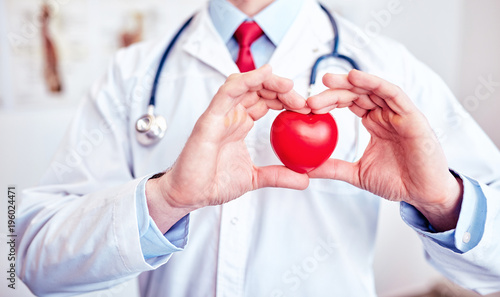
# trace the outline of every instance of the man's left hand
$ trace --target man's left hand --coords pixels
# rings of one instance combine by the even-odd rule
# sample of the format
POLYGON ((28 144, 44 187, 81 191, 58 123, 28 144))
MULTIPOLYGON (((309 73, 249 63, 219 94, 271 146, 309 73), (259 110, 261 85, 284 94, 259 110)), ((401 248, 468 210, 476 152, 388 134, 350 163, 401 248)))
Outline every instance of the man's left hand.
POLYGON ((362 123, 371 135, 371 139, 362 157, 355 163, 334 159, 329 160, 319 168, 309 173, 310 178, 327 178, 344 181, 392 201, 404 201, 416 207, 429 221, 438 232, 456 228, 461 206, 463 187, 460 179, 453 176, 449 171, 446 158, 438 140, 425 117, 399 87, 373 75, 354 70, 347 75, 326 74, 323 78, 323 82, 329 89, 315 96, 308 98, 308 105, 314 113, 326 113, 335 108, 347 107, 358 116, 362 118, 362 123))

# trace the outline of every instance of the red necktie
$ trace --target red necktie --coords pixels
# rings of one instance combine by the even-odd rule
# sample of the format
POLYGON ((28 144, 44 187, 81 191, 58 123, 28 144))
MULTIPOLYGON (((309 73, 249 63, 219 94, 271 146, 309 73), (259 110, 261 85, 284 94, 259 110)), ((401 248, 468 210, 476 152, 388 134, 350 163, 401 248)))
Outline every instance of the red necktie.
POLYGON ((236 63, 241 72, 245 72, 253 70, 256 68, 254 62, 250 49, 252 43, 260 37, 263 33, 262 29, 258 25, 258 24, 252 21, 253 22, 243 22, 234 33, 234 37, 239 45, 239 53, 237 58, 236 63))

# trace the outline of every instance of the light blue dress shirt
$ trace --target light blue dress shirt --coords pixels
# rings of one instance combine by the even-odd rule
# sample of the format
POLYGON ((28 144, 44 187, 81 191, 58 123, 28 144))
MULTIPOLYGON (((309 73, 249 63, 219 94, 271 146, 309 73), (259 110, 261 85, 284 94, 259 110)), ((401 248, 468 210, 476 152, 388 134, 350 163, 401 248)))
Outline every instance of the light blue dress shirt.
POLYGON ((226 44, 234 62, 237 59, 239 48, 238 44, 233 36, 235 32, 242 22, 252 20, 256 22, 263 30, 264 34, 252 44, 251 49, 255 64, 257 68, 267 63, 270 59, 276 48, 280 43, 296 17, 300 11, 303 4, 303 0, 276 0, 252 18, 250 18, 226 0, 212 0, 209 4, 209 12, 213 22, 214 26, 226 44))
POLYGON ((149 214, 146 197, 145 188, 146 183, 151 177, 152 175, 144 178, 138 185, 136 189, 136 206, 139 230, 139 234, 141 243, 141 247, 145 260, 164 255, 170 254, 177 251, 181 251, 187 243, 187 239, 189 228, 189 215, 186 216, 179 221, 174 225, 164 234, 158 228, 149 214))
MULTIPOLYGON (((275 1, 251 19, 226 0, 212 0, 209 4, 209 12, 215 27, 226 44, 235 62, 239 48, 233 34, 242 22, 248 20, 253 20, 261 27, 265 34, 252 44, 251 49, 256 67, 260 67, 269 61, 276 48, 280 43, 299 12, 304 0, 279 0, 275 1), (280 14, 280 18, 275 17, 280 14)), ((484 223, 486 219, 486 198, 477 182, 464 176, 457 174, 463 180, 464 188, 464 197, 458 223, 456 229, 445 232, 435 232, 425 217, 414 207, 406 203, 401 203, 401 215, 403 220, 413 229, 422 236, 428 237, 440 245, 458 253, 464 253, 475 247, 481 240, 484 230, 484 223)), ((143 254, 146 260, 172 253, 183 249, 187 243, 187 238, 189 231, 189 215, 180 220, 167 233, 162 234, 153 221, 148 212, 145 194, 145 185, 150 176, 141 181, 137 188, 136 195, 136 203, 140 237, 143 254)))
POLYGON ((451 230, 444 232, 435 232, 434 228, 429 223, 425 217, 413 206, 403 202, 401 204, 401 215, 403 220, 413 229, 423 236, 429 237, 442 246, 459 253, 465 253, 478 245, 482 238, 484 231, 484 227, 486 219, 486 198, 478 182, 465 176, 453 172, 463 180, 464 190, 460 214, 456 229, 451 230))

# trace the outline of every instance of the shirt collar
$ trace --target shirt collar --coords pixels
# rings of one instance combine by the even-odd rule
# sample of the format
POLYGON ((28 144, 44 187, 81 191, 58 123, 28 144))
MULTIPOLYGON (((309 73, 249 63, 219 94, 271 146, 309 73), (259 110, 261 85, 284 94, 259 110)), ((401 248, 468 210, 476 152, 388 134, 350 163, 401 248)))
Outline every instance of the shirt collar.
MULTIPOLYGON (((304 0, 276 0, 256 15, 253 19, 262 29, 271 42, 276 46, 278 46, 295 19, 301 8, 304 0)), ((209 4, 209 11, 213 24, 225 43, 229 41, 238 27, 244 20, 253 20, 226 0, 211 0, 209 4)))

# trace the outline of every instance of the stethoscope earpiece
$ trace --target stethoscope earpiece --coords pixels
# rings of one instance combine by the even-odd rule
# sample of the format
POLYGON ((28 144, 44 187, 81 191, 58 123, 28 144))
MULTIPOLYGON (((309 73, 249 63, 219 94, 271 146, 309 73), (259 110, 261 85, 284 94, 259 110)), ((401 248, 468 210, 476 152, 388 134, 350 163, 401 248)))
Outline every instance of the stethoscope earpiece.
POLYGON ((136 130, 136 136, 139 143, 144 146, 150 146, 160 141, 164 136, 167 129, 167 124, 165 118, 159 115, 154 115, 154 106, 150 105, 148 108, 148 113, 140 117, 136 122, 135 128, 136 130))

